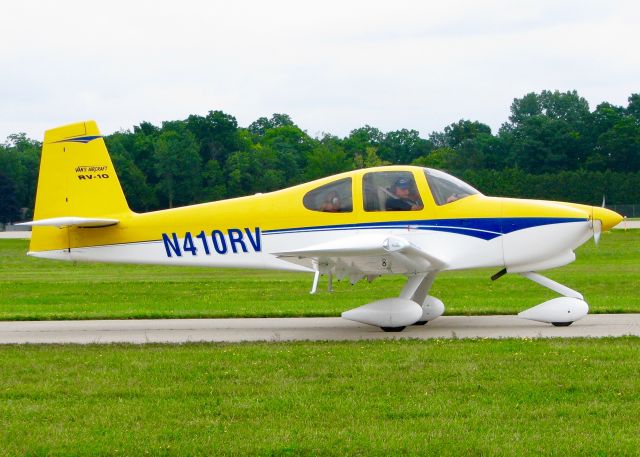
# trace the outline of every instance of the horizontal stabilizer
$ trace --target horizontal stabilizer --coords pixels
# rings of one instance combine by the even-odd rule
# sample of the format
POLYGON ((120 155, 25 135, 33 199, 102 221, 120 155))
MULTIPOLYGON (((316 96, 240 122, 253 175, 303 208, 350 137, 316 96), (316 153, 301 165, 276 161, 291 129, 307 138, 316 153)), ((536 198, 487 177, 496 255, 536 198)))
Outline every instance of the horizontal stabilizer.
POLYGON ((119 223, 119 220, 115 219, 92 218, 76 217, 57 217, 55 218, 42 219, 18 224, 16 225, 33 226, 38 226, 67 227, 71 226, 93 228, 111 226, 119 223))

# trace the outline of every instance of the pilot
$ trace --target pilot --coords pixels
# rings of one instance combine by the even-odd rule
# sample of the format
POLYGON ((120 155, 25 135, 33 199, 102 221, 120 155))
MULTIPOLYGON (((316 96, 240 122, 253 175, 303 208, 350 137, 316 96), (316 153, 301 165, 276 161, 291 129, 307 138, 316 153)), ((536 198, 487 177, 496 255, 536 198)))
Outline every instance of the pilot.
POLYGON ((416 194, 412 196, 412 180, 402 177, 397 179, 391 189, 393 194, 394 198, 388 198, 386 202, 386 210, 398 211, 421 210, 423 206, 416 194))
POLYGON ((321 206, 320 211, 331 212, 340 212, 340 201, 338 195, 336 191, 332 191, 328 192, 322 205, 321 206))
POLYGON ((454 202, 460 199, 460 194, 454 193, 453 193, 446 199, 446 203, 449 203, 454 202))

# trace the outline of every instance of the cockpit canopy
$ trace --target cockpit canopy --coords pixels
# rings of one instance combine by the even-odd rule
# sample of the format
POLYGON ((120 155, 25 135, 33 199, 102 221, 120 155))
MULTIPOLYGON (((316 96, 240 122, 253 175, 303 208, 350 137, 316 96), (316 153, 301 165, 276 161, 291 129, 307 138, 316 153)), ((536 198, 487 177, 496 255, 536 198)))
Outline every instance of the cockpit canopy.
MULTIPOLYGON (((362 176, 362 192, 363 200, 361 208, 368 212, 383 211, 415 211, 424 209, 424 196, 419 188, 425 189, 421 176, 415 167, 413 170, 391 169, 373 169, 362 176)), ((326 183, 307 192, 303 199, 303 203, 306 208, 313 211, 328 212, 352 212, 354 208, 353 203, 353 181, 350 176, 326 183)), ((435 203, 439 206, 448 204, 472 195, 481 194, 477 190, 459 179, 441 171, 428 168, 423 168, 424 175, 435 203)))

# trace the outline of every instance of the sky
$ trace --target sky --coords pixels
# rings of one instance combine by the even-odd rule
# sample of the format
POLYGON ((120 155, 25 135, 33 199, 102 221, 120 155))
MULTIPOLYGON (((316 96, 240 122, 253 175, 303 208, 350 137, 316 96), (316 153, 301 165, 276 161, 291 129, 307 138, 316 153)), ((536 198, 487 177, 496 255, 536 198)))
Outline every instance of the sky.
POLYGON ((10 134, 22 132, 38 140, 48 128, 88 119, 96 120, 103 134, 130 129, 144 121, 156 124, 218 109, 235 116, 242 127, 261 117, 284 112, 313 137, 326 133, 343 136, 367 123, 385 132, 404 128, 418 130, 423 137, 463 118, 488 123, 494 132, 507 120, 512 99, 543 90, 576 90, 594 108, 603 101, 626 107, 629 95, 640 92, 640 2, 608 0, 441 1, 321 1, 171 0, 49 1, 24 0, 2 2, 0 9, 0 144, 10 134))

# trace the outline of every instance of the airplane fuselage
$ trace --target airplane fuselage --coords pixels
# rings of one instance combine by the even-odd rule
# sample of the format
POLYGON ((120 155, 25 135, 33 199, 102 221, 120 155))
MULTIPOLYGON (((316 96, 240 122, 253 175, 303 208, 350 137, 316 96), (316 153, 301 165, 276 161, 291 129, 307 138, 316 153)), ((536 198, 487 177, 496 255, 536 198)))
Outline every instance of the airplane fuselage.
MULTIPOLYGON (((77 261, 139 263, 170 265, 279 269, 295 271, 313 271, 313 266, 306 259, 293 263, 274 254, 341 239, 385 234, 401 236, 445 261, 447 270, 489 267, 507 268, 511 271, 526 271, 561 266, 574 260, 573 250, 592 236, 589 209, 553 202, 502 198, 473 195, 441 207, 427 201, 423 209, 415 211, 368 212, 354 203, 353 211, 340 213, 310 211, 301 204, 306 192, 326 181, 320 180, 280 191, 228 200, 140 214, 111 215, 120 219, 119 224, 102 228, 71 227, 60 229, 34 227, 34 230, 47 230, 68 242, 68 249, 50 250, 40 249, 39 256, 77 261)), ((410 273, 404 265, 396 264, 390 259, 364 259, 356 259, 358 268, 367 274, 410 273)))

